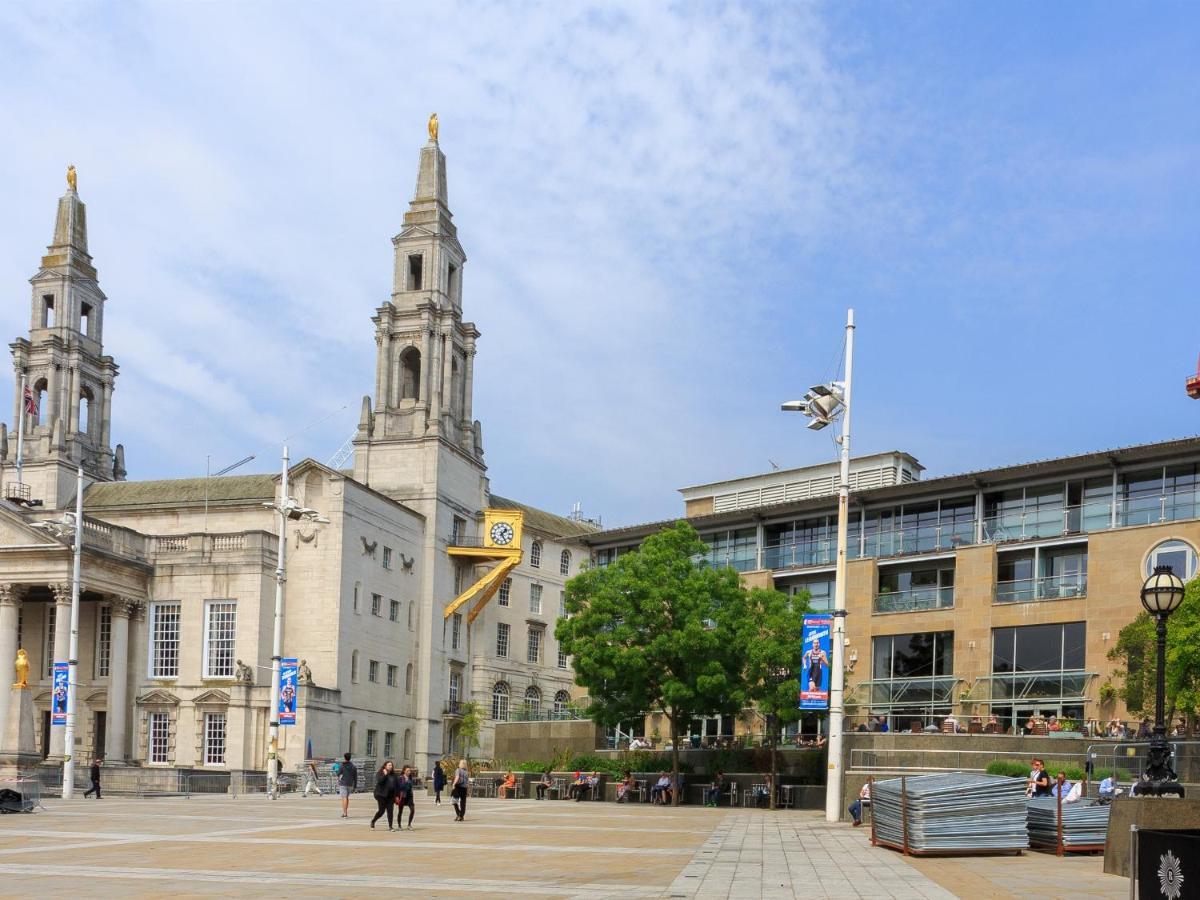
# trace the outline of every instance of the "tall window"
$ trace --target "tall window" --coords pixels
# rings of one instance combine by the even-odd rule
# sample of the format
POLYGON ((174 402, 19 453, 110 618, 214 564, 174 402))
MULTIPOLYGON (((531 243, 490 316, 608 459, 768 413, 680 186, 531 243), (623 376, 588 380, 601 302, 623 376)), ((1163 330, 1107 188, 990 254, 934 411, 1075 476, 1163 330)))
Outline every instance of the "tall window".
POLYGON ((398 686, 398 666, 390 664, 387 667, 387 685, 393 687, 398 686))
POLYGON ((528 632, 527 655, 527 661, 531 663, 539 663, 541 660, 541 650, 543 633, 543 629, 535 627, 530 627, 528 632))
POLYGON ((413 630, 414 626, 414 603, 411 599, 408 604, 407 615, 407 625, 410 630, 413 630))
POLYGON ((563 549, 560 555, 560 574, 565 575, 569 574, 571 559, 571 552, 567 549, 563 549))
POLYGON ((411 759, 412 749, 412 729, 405 729, 403 736, 403 758, 407 760, 411 759))
POLYGON ((354 584, 353 595, 353 610, 356 614, 360 612, 360 600, 362 587, 361 582, 357 582, 354 584))
POLYGON ((566 604, 566 598, 565 591, 560 591, 559 602, 559 618, 567 618, 568 616, 566 604))
POLYGON ((452 708, 457 704, 460 698, 461 688, 461 673, 456 670, 451 670, 449 680, 449 700, 452 708))
POLYGON ((400 609, 401 605, 399 601, 393 599, 389 601, 389 620, 396 623, 400 617, 400 609))
POLYGON ((383 755, 386 760, 392 758, 394 751, 395 737, 395 733, 385 731, 383 749, 383 755))
POLYGON ((539 584, 531 584, 530 588, 529 609, 531 614, 541 614, 541 603, 543 586, 539 584))
POLYGON ((205 715, 204 764, 218 766, 225 764, 226 754, 226 731, 227 719, 225 713, 210 713, 205 715))
POLYGON ((953 631, 940 631, 881 636, 873 639, 872 706, 907 728, 915 718, 927 722, 932 716, 943 716, 949 713, 954 699, 953 631))
POLYGON ((55 649, 56 603, 52 602, 46 606, 45 626, 43 633, 43 645, 44 677, 48 678, 52 677, 55 649))
POLYGON ((1084 622, 1074 622, 998 628, 993 629, 993 659, 991 683, 991 708, 1006 724, 1010 717, 1024 718, 1032 710, 1073 716, 1082 715, 1086 701, 1085 690, 1089 676, 1084 670, 1085 660, 1086 626, 1084 622))
POLYGON ((451 634, 451 641, 452 649, 456 650, 460 649, 462 624, 462 614, 456 613, 452 615, 451 634))
POLYGON ((98 607, 95 658, 94 672, 97 678, 109 676, 111 649, 111 607, 107 605, 98 607))
POLYGON ((407 694, 411 694, 414 686, 414 668, 412 662, 406 665, 405 686, 405 690, 407 694))
POLYGON ((153 712, 148 715, 148 762, 152 764, 164 764, 169 763, 169 714, 160 712, 153 712))
POLYGON ((497 623, 497 656, 503 658, 508 657, 510 625, 506 623, 497 623))
POLYGON ((392 548, 384 546, 382 556, 382 563, 384 569, 392 569, 392 561, 393 553, 392 548))
POLYGON ((369 660, 368 667, 368 682, 377 683, 379 679, 379 662, 376 660, 369 660))
POLYGON ((505 607, 510 606, 510 595, 512 579, 507 577, 500 587, 498 594, 498 605, 505 607))
POLYGON ((151 609, 150 678, 177 678, 179 674, 180 603, 153 603, 151 609))
POLYGON ((410 399, 415 400, 420 398, 420 378, 421 362, 420 353, 415 347, 408 347, 400 353, 401 375, 400 400, 410 399))
POLYGON ((235 663, 236 613, 236 602, 211 600, 206 602, 205 632, 204 639, 205 654, 204 665, 204 677, 221 678, 233 677, 235 663))
POLYGON ((531 686, 526 689, 524 697, 526 708, 531 718, 536 718, 540 715, 541 697, 541 691, 535 686, 531 686))
POLYGON ((506 682, 501 681, 496 683, 493 688, 492 701, 492 719, 499 721, 507 721, 509 717, 509 708, 510 692, 509 687, 506 682))
POLYGON ((351 679, 352 683, 357 683, 359 679, 359 651, 353 650, 351 657, 351 679))
POLYGON ((530 559, 530 566, 536 568, 540 567, 542 552, 542 543, 539 541, 534 541, 531 546, 530 559))
POLYGON ((371 598, 371 614, 375 616, 382 616, 382 603, 383 599, 381 594, 376 593, 372 593, 371 598))
POLYGON ((560 690, 554 695, 553 706, 553 711, 555 715, 561 715, 565 713, 569 707, 570 701, 569 693, 565 690, 560 690))
POLYGON ((378 730, 368 729, 366 732, 366 743, 365 752, 368 759, 374 759, 376 748, 378 730))
POLYGON ((568 657, 565 651, 559 646, 557 654, 557 667, 560 669, 568 669, 568 657))
POLYGON ((465 519, 455 516, 452 521, 451 544, 455 545, 459 544, 460 540, 465 537, 466 523, 465 519))

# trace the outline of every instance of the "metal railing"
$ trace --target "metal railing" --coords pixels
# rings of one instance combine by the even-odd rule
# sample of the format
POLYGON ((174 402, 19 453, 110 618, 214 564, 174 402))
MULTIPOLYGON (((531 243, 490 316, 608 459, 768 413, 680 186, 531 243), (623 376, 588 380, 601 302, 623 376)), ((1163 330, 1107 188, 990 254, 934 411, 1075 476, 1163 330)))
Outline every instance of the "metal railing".
MULTIPOLYGON (((184 798, 222 796, 234 798, 248 796, 266 796, 268 792, 267 773, 249 772, 206 772, 164 769, 114 767, 104 767, 101 772, 101 795, 139 798, 184 798)), ((307 765, 299 765, 294 772, 281 773, 278 780, 278 796, 284 796, 301 793, 307 780, 307 765)), ((58 768, 39 768, 35 775, 43 796, 62 796, 62 770, 58 768)), ((330 763, 322 763, 318 768, 317 785, 325 795, 335 794, 337 778, 331 774, 330 763)), ((355 760, 359 774, 357 790, 365 790, 374 770, 365 760, 355 760)), ((76 794, 80 796, 91 785, 87 766, 77 768, 75 780, 76 794)))
POLYGON ((874 599, 874 609, 875 613, 909 612, 951 608, 954 604, 954 586, 915 588, 903 591, 881 592, 874 599))
POLYGON ((1081 597, 1086 595, 1087 581, 1087 573, 1076 573, 1067 575, 1047 576, 1002 582, 997 582, 995 590, 995 603, 1018 603, 1081 597))

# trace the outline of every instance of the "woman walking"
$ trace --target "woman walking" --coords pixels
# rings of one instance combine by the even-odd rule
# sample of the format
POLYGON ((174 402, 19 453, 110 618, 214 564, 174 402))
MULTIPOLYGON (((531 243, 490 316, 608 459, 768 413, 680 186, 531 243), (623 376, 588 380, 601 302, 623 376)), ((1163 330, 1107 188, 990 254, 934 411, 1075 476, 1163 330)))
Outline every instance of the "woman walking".
POLYGON ((455 772, 452 784, 451 796, 456 816, 455 821, 465 821, 465 814, 467 799, 469 780, 467 761, 462 758, 455 772))
POLYGON ((393 763, 386 760, 377 773, 376 781, 373 793, 378 805, 378 810, 370 823, 370 827, 374 829, 377 821, 386 814, 389 830, 393 831, 393 805, 396 801, 397 791, 397 780, 393 763))
POLYGON ((415 804, 414 797, 415 789, 413 771, 410 766, 404 765, 397 781, 396 802, 399 806, 396 824, 398 830, 403 830, 403 815, 405 807, 408 806, 408 830, 413 830, 412 824, 415 811, 415 804))
POLYGON ((433 773, 433 783, 435 794, 435 805, 441 805, 441 793, 445 786, 446 782, 446 776, 439 760, 435 765, 433 773))

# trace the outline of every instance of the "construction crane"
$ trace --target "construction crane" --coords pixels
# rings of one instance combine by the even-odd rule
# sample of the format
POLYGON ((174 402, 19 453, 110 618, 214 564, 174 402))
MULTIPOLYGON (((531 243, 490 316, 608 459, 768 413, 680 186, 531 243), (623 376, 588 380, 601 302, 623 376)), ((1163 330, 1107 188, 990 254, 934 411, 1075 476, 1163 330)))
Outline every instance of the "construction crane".
POLYGON ((1189 396, 1194 399, 1200 399, 1200 360, 1198 360, 1197 368, 1197 372, 1186 380, 1186 390, 1189 396))

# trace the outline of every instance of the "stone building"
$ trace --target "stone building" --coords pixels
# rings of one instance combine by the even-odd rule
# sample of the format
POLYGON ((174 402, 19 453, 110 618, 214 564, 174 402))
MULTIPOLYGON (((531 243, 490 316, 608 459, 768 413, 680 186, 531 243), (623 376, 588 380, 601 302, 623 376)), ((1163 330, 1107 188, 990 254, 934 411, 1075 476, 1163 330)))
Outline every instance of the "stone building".
MULTIPOLYGON (((289 495, 329 520, 289 526, 283 656, 302 659, 297 725, 281 729, 280 751, 286 771, 312 753, 327 758, 343 753, 411 762, 426 771, 443 753, 453 752, 463 702, 474 699, 492 719, 551 711, 570 700, 572 672, 552 637, 565 581, 586 557, 578 539, 595 527, 492 495, 484 461, 481 423, 473 418, 472 389, 477 329, 462 316, 464 254, 448 207, 445 157, 434 138, 421 149, 416 191, 395 244, 393 293, 373 316, 378 367, 373 395, 365 397, 350 471, 306 459, 289 468, 289 495), (487 508, 519 511, 524 517, 522 560, 473 623, 443 611, 489 564, 450 557, 447 548, 473 540, 487 508)), ((85 481, 76 753, 104 755, 110 763, 220 770, 263 770, 266 762, 278 537, 279 474, 138 482, 125 480, 124 450, 111 445, 110 423, 116 364, 103 350, 104 295, 88 252, 85 210, 73 183, 59 202, 53 240, 33 280, 30 333, 11 344, 17 384, 14 415, 24 417, 23 468, 16 470, 15 428, 0 436, 5 498, 0 504, 0 659, 7 665, 20 645, 29 652, 41 751, 51 765, 64 755, 63 728, 50 725, 50 672, 54 659, 66 659, 70 624, 71 543, 36 525, 74 509, 76 468, 82 465, 85 481), (20 390, 24 375, 34 402, 27 412, 20 390)), ((0 694, 0 735, 9 693, 0 694)), ((490 726, 483 731, 482 753, 490 752, 490 726)))

